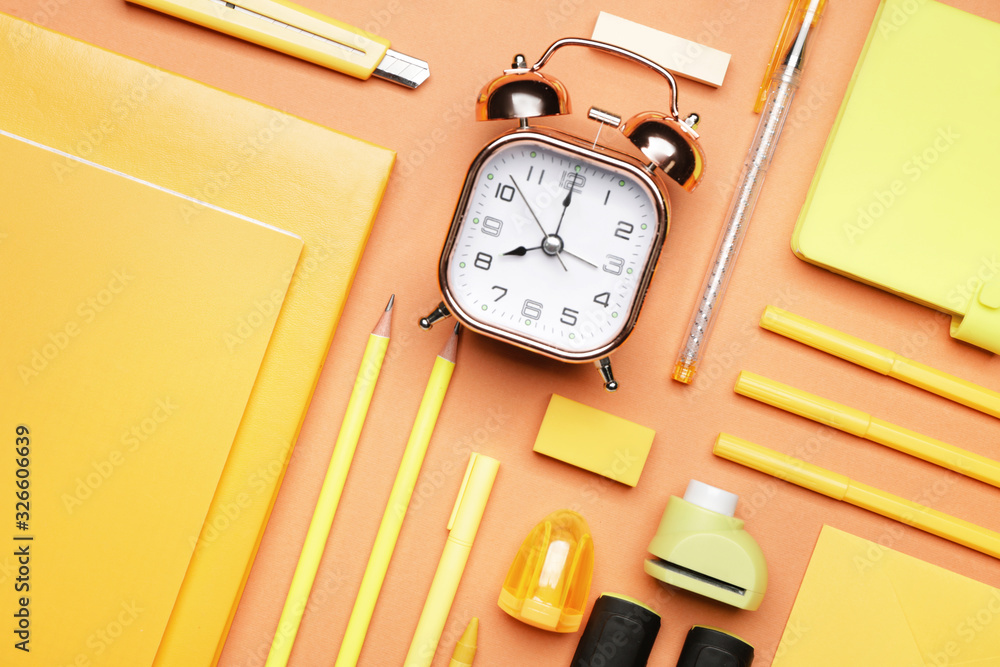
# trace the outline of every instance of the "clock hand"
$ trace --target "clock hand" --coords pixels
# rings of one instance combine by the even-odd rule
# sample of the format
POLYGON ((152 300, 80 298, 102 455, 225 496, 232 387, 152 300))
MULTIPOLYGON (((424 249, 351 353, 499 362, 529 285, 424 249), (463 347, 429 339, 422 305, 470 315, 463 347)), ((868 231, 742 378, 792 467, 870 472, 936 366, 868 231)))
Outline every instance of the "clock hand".
POLYGON ((510 179, 518 193, 520 195, 528 209, 532 217, 542 232, 544 236, 548 236, 544 228, 535 214, 530 204, 511 174, 510 179))
POLYGON ((563 202, 563 209, 556 229, 555 234, 558 235, 567 209, 571 201, 574 190, 577 174, 574 173, 572 182, 568 192, 563 202))
MULTIPOLYGON (((541 249, 543 246, 538 246, 530 248, 526 248, 523 246, 519 246, 519 247, 502 254, 505 255, 524 256, 529 251, 541 249)), ((568 269, 558 253, 554 254, 554 255, 564 269, 564 271, 568 271, 568 269)))
POLYGON ((538 246, 530 248, 526 248, 523 246, 519 246, 519 247, 507 252, 502 254, 506 256, 509 255, 520 256, 524 256, 528 251, 541 249, 542 246, 538 246))
POLYGON ((595 268, 600 268, 596 264, 584 258, 569 251, 564 248, 561 252, 571 256, 595 268))

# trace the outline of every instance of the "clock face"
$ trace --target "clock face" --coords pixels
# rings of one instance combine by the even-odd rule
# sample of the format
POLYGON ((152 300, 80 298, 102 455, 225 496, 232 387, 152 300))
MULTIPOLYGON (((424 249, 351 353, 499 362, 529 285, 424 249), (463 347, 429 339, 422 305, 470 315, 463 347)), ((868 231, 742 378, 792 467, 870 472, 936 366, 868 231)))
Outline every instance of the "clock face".
POLYGON ((446 299, 454 312, 474 328, 560 358, 583 361, 601 356, 622 342, 634 323, 666 230, 666 207, 651 185, 631 170, 609 159, 596 158, 569 144, 524 137, 500 143, 498 148, 484 152, 469 175, 442 262, 441 275, 446 299))

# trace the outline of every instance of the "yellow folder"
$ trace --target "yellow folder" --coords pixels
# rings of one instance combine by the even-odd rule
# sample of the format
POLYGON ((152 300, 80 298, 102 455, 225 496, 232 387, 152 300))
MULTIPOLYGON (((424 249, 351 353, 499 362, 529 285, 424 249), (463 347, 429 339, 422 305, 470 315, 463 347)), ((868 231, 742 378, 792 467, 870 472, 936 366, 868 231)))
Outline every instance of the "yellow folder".
POLYGON ((1000 191, 996 183, 996 154, 1000 141, 1000 124, 996 123, 1000 99, 1000 24, 930 0, 882 0, 794 231, 792 247, 798 257, 954 316, 951 336, 1000 354, 1000 225, 996 225, 1000 191))
POLYGON ((867 540, 824 525, 771 667, 843 667, 848 665, 888 667, 993 666, 1000 664, 1000 590, 867 540))
POLYGON ((2 240, 0 244, 0 397, 0 429, 7 440, 8 455, 0 458, 0 478, 9 489, 4 554, 14 565, 0 602, 0 614, 14 630, 0 646, 0 663, 7 665, 149 665, 164 629, 193 552, 189 536, 202 525, 235 436, 302 247, 299 237, 213 208, 203 207, 198 220, 190 223, 183 212, 194 201, 0 133, 0 182, 4 182, 2 240))
MULTIPOLYGON (((385 188, 395 153, 158 69, 0 14, 0 58, 6 65, 0 80, 0 127, 296 233, 304 240, 305 246, 205 524, 188 537, 196 549, 164 635, 143 639, 158 646, 156 667, 194 667, 216 663, 305 412, 385 188)), ((201 207, 185 209, 193 223, 201 216, 201 207)), ((133 661, 127 667, 150 664, 133 661)))

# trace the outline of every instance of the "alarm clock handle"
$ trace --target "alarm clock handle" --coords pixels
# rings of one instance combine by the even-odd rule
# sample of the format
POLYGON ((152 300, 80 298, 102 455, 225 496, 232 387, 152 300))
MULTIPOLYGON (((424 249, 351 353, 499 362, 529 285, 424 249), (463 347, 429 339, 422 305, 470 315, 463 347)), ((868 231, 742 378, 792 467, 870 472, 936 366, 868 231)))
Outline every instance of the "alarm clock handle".
POLYGON ((595 364, 600 372, 604 380, 604 388, 609 392, 615 392, 620 387, 614 377, 611 365, 610 357, 605 357, 595 361, 595 364))
POLYGON ((441 302, 434 311, 433 311, 427 316, 419 320, 419 325, 422 330, 428 330, 437 322, 451 316, 451 314, 444 302, 441 302))
POLYGON ((564 46, 584 46, 623 57, 638 63, 659 74, 667 80, 671 89, 671 104, 670 111, 675 121, 680 119, 677 103, 677 82, 671 73, 656 63, 636 53, 611 44, 583 38, 562 38, 553 43, 535 64, 529 70, 535 72, 543 67, 556 50, 564 46))

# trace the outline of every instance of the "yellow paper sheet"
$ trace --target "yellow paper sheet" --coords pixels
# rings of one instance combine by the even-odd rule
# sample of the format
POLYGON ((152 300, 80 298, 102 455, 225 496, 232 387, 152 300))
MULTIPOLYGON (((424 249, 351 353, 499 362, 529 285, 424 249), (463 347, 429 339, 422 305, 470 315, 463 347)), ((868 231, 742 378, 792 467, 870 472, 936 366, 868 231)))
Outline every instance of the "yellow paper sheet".
POLYGON ((824 525, 771 667, 826 667, 867 666, 885 667, 956 666, 995 667, 1000 664, 1000 590, 829 526, 824 525))

